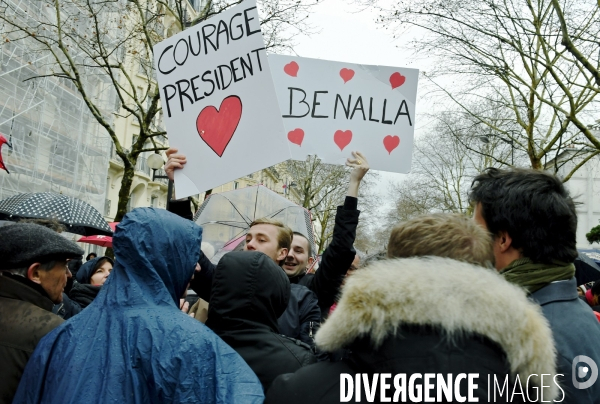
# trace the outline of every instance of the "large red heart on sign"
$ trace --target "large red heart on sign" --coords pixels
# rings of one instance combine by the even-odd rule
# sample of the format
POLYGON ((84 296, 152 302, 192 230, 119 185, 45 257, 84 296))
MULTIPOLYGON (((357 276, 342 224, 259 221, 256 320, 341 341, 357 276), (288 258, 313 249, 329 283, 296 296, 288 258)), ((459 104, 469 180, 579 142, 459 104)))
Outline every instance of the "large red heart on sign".
POLYGON ((389 135, 384 138, 383 143, 385 148, 388 152, 390 154, 396 148, 397 148, 400 143, 400 138, 397 136, 393 136, 389 135))
POLYGON ((301 147, 304 136, 304 132, 302 129, 298 128, 294 130, 289 132, 288 133, 288 140, 293 143, 299 145, 301 147))
POLYGON ((406 77, 402 75, 398 72, 396 72, 391 75, 389 80, 392 87, 392 89, 394 89, 401 86, 405 83, 406 77))
POLYGON ((218 111, 214 106, 207 106, 199 113, 196 123, 198 133, 204 142, 221 158, 224 151, 236 130, 241 118, 242 110, 242 103, 238 96, 233 95, 226 98, 222 101, 218 111))
POLYGON ((351 142, 352 138, 352 131, 348 130, 345 131, 337 130, 334 135, 334 141, 341 151, 351 142))
POLYGON ((351 80, 353 77, 355 73, 352 69, 342 68, 340 71, 340 77, 344 80, 344 84, 345 83, 351 80))
POLYGON ((293 77, 296 77, 299 69, 299 65, 294 61, 292 61, 284 66, 284 72, 293 77))

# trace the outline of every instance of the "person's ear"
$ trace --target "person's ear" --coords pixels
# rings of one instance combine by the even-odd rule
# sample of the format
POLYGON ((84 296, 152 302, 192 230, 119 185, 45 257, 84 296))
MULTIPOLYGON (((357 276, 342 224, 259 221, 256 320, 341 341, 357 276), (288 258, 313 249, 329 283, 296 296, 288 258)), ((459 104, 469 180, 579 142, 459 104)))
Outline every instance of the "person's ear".
POLYGON ((503 253, 509 250, 512 246, 512 239, 508 232, 504 231, 500 231, 496 237, 496 243, 499 250, 499 252, 503 253))
POLYGON ((32 281, 36 283, 41 284, 40 272, 42 271, 41 264, 39 263, 35 263, 31 265, 30 266, 27 271, 27 278, 32 281))
POLYGON ((280 249, 277 256, 277 260, 278 262, 284 260, 288 255, 289 249, 287 248, 283 248, 281 249, 280 249))
POLYGON ((314 264, 314 259, 312 256, 308 258, 308 267, 312 266, 313 262, 314 264))

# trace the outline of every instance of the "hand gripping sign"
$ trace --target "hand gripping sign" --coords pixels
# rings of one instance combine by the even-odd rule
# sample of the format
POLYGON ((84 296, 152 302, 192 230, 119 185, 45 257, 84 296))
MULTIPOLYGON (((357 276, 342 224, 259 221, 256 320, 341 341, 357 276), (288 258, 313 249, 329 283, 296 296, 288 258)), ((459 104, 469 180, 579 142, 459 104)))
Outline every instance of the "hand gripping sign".
POLYGON ((260 29, 260 24, 255 0, 247 0, 236 6, 157 44, 154 48, 154 59, 165 122, 171 144, 187 155, 188 161, 184 169, 175 171, 178 198, 193 195, 285 160, 290 156, 260 29))
POLYGON ((269 61, 285 128, 293 159, 304 161, 309 154, 317 154, 325 163, 342 164, 352 150, 360 150, 368 157, 372 169, 403 173, 410 172, 415 122, 415 108, 418 79, 418 69, 362 65, 288 56, 270 55, 269 61))

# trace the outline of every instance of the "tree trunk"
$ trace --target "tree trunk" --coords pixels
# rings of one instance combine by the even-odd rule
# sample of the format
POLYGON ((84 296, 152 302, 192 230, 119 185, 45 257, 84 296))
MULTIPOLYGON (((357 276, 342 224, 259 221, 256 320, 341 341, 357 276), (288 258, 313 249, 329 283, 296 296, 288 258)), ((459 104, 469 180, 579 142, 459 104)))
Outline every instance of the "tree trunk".
POLYGON ((125 163, 124 171, 121 183, 121 187, 119 192, 119 196, 117 209, 117 213, 114 219, 115 222, 120 222, 124 216, 127 212, 127 207, 130 197, 131 188, 134 176, 135 165, 125 163))

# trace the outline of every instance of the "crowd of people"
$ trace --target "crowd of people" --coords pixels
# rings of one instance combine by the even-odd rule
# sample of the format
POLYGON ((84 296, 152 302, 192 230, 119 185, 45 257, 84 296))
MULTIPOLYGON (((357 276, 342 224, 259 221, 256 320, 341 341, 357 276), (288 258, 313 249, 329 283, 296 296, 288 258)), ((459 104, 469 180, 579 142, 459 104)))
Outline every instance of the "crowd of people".
MULTIPOLYGON (((574 202, 559 179, 542 171, 488 169, 474 179, 469 196, 474 215, 436 213, 422 216, 395 225, 385 250, 360 259, 353 246, 359 219, 358 188, 370 166, 364 155, 355 152, 346 164, 352 169, 347 195, 336 214, 333 236, 314 273, 307 273, 317 254, 305 234, 294 233, 286 224, 267 218, 256 219, 249 227, 243 251, 228 252, 214 265, 202 248, 202 229, 193 222, 189 201, 172 201, 168 211, 151 208, 134 209, 118 224, 113 238, 114 258, 88 256, 82 264, 83 250, 51 229, 32 223, 18 223, 0 228, 0 403, 338 403, 346 400, 349 376, 353 402, 383 402, 387 388, 382 375, 391 375, 399 402, 423 402, 426 394, 443 402, 455 402, 451 395, 491 403, 490 390, 501 396, 492 402, 527 402, 600 403, 600 383, 588 382, 581 369, 594 370, 597 379, 600 360, 600 325, 592 309, 599 305, 600 283, 580 285, 575 272, 577 219, 574 202), (407 385, 430 375, 456 376, 453 395, 437 384, 424 385, 417 398, 407 385), (206 316, 190 315, 181 303, 190 287, 204 303, 206 316), (477 384, 459 380, 462 375, 478 375, 477 384), (366 383, 381 374, 381 384, 366 383), (498 383, 509 386, 498 393, 498 383)), ((186 157, 170 148, 166 168, 168 176, 185 165, 186 157)))

